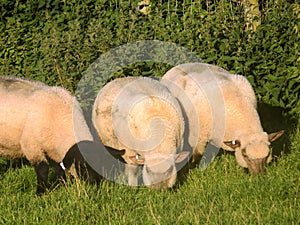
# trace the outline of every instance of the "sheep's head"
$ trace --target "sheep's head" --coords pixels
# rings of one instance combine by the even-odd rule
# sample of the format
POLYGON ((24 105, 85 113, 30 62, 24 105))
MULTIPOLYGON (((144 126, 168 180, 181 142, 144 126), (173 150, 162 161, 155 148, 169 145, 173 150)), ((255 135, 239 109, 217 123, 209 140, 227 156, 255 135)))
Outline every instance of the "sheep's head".
POLYGON ((223 142, 228 146, 235 149, 235 155, 238 163, 244 168, 248 168, 251 173, 256 174, 260 173, 265 172, 265 168, 267 163, 271 161, 270 149, 269 147, 270 143, 278 139, 285 131, 281 131, 267 135, 266 133, 251 135, 251 142, 248 137, 240 140, 229 141, 223 142))
POLYGON ((166 155, 162 154, 152 155, 151 156, 147 155, 143 157, 139 155, 130 157, 131 160, 137 164, 144 165, 143 172, 143 180, 145 185, 153 189, 166 189, 171 187, 176 183, 177 173, 176 164, 181 162, 188 158, 189 152, 185 151, 177 154, 166 155))

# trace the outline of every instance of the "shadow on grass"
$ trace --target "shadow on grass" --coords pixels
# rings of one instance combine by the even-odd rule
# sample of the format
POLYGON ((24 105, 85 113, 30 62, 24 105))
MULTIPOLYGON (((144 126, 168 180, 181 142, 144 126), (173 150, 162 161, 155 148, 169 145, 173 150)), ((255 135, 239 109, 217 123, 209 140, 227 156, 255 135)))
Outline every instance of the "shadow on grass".
POLYGON ((0 167, 0 174, 6 173, 5 172, 9 169, 18 169, 22 168, 22 166, 26 165, 30 165, 29 161, 28 160, 24 158, 14 159, 1 158, 0 167), (1 163, 2 162, 4 163, 1 163))
POLYGON ((294 131, 298 125, 298 120, 294 118, 289 115, 286 109, 279 107, 275 107, 268 104, 260 103, 258 105, 258 111, 263 128, 267 133, 271 133, 283 130, 285 131, 284 135, 275 141, 271 144, 273 157, 275 160, 283 154, 290 154, 290 147, 291 143, 290 136, 294 131))

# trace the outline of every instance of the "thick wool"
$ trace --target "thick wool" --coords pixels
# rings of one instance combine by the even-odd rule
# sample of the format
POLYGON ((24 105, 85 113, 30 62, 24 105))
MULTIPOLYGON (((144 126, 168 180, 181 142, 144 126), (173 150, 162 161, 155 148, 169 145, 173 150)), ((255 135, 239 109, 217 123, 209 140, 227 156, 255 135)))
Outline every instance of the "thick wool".
MULTIPOLYGON (((270 144, 268 136, 263 130, 256 108, 256 98, 253 90, 249 82, 245 77, 238 75, 233 75, 221 68, 216 66, 203 63, 187 63, 175 67, 168 71, 162 78, 161 82, 168 87, 171 92, 179 101, 183 107, 183 111, 185 111, 189 120, 192 139, 197 141, 192 142, 190 137, 190 142, 194 149, 193 157, 195 162, 199 161, 204 152, 207 143, 210 142, 217 146, 230 151, 235 150, 237 160, 241 166, 248 168, 251 160, 260 160, 262 164, 270 154, 269 146, 270 144), (196 113, 198 120, 192 119, 193 114, 189 113, 191 110, 187 108, 182 96, 191 101, 196 113), (229 144, 225 141, 237 141, 240 145, 229 144), (193 123, 190 121, 197 121, 193 123)), ((256 168, 250 168, 252 171, 256 168)))
MULTIPOLYGON (((86 123, 79 104, 73 96, 65 89, 58 87, 50 87, 42 83, 19 78, 0 76, 0 155, 14 159, 15 158, 26 157, 32 165, 36 166, 40 164, 47 165, 47 157, 58 163, 62 161, 68 150, 76 143, 83 140, 92 142, 93 138, 86 123)), ((43 188, 38 187, 38 192, 44 192, 43 188)), ((45 173, 47 173, 48 169, 45 169, 45 173)))
POLYGON ((149 78, 135 77, 128 77, 115 79, 102 88, 95 101, 92 116, 94 125, 98 133, 100 138, 105 145, 118 149, 125 149, 126 153, 123 157, 127 163, 126 167, 129 185, 133 186, 138 185, 136 172, 138 165, 144 165, 143 172, 144 183, 148 186, 155 188, 164 188, 173 186, 176 180, 176 172, 175 163, 189 154, 182 152, 182 138, 184 130, 184 122, 179 104, 166 88, 157 81, 149 78))

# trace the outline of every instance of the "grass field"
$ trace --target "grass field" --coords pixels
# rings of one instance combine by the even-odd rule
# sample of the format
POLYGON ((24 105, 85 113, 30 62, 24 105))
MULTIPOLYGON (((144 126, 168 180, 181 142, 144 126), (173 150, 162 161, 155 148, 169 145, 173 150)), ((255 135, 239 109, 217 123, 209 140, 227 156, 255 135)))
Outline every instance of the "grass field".
POLYGON ((103 182, 100 186, 92 186, 82 182, 69 182, 40 197, 35 195, 36 181, 34 169, 26 165, 19 169, 5 168, 6 160, 0 158, 0 224, 116 224, 248 224, 300 224, 300 159, 299 155, 300 137, 299 129, 290 136, 291 140, 290 153, 281 156, 268 166, 266 174, 261 176, 252 176, 244 173, 231 154, 225 154, 217 158, 202 172, 195 168, 190 171, 185 182, 176 189, 164 191, 153 191, 144 187, 134 188, 117 184, 107 181, 103 182))

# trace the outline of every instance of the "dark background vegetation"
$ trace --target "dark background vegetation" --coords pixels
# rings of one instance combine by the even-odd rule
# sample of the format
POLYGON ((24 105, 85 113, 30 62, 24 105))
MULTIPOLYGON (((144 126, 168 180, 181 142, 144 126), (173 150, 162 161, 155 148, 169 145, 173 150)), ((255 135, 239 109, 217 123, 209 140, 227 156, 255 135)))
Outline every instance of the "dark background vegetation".
MULTIPOLYGON (((245 75, 250 81, 254 88, 260 102, 283 108, 289 115, 299 117, 300 106, 299 95, 300 90, 299 65, 300 61, 299 48, 299 5, 293 1, 280 0, 276 1, 260 1, 262 20, 255 33, 245 29, 245 17, 242 5, 237 1, 199 1, 195 0, 175 1, 151 1, 151 12, 147 15, 137 12, 137 1, 105 0, 70 0, 66 1, 56 0, 21 0, 17 1, 1 0, 0 5, 0 75, 22 76, 42 81, 50 85, 60 85, 72 91, 76 89, 77 82, 81 79, 83 72, 102 54, 121 45, 141 40, 157 40, 174 43, 188 49, 199 56, 205 62, 218 65, 234 73, 245 75)), ((172 65, 163 65, 159 63, 144 62, 121 69, 117 76, 141 75, 162 76, 172 65)))

